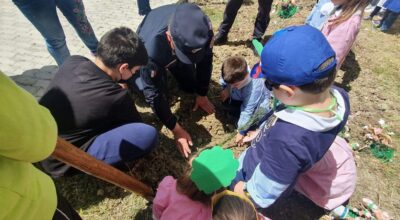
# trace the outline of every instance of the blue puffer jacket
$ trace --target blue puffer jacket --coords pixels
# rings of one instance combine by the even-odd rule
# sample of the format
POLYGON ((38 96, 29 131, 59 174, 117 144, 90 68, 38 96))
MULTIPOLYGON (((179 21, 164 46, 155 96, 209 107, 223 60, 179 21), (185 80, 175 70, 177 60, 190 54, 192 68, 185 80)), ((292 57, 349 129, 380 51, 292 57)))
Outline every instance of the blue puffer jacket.
POLYGON ((398 13, 400 13, 400 0, 387 0, 383 6, 384 7, 388 9, 393 12, 398 13))

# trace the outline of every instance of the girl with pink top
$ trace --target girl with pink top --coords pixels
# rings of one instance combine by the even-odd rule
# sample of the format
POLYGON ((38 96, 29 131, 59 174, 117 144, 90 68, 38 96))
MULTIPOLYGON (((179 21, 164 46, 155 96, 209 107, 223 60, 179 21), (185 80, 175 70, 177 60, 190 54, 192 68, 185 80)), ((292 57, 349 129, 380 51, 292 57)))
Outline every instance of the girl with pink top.
POLYGON ((182 177, 175 179, 171 176, 167 176, 161 181, 157 190, 156 196, 153 202, 153 218, 157 220, 173 220, 177 219, 184 220, 212 220, 212 197, 215 192, 230 185, 236 174, 239 163, 234 157, 233 152, 228 149, 222 149, 219 145, 210 149, 206 149, 200 152, 199 156, 194 158, 182 177))
POLYGON ((321 30, 321 31, 325 36, 335 52, 337 61, 337 68, 339 70, 345 58, 349 52, 357 36, 360 29, 363 12, 365 8, 368 4, 370 0, 332 0, 330 1, 322 1, 316 5, 307 20, 306 23, 311 25, 321 30), (321 24, 317 26, 314 25, 316 19, 321 24))

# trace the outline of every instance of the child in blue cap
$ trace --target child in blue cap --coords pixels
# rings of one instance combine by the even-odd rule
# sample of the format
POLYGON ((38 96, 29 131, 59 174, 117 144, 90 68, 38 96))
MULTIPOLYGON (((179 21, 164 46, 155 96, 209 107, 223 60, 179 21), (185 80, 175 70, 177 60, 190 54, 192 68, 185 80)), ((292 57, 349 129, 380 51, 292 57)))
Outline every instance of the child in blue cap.
POLYGON ((335 53, 322 33, 315 28, 307 25, 289 27, 275 33, 265 46, 261 55, 261 68, 266 77, 265 85, 282 104, 277 107, 274 113, 262 128, 247 150, 242 153, 239 159, 240 164, 237 175, 231 186, 235 192, 246 194, 260 208, 268 207, 280 197, 289 193, 302 177, 302 191, 318 205, 326 209, 333 209, 348 200, 355 188, 355 165, 351 153, 344 147, 348 144, 336 136, 345 126, 350 110, 348 94, 342 89, 332 86, 336 75, 336 64, 335 53), (315 195, 308 196, 309 189, 314 189, 322 199, 317 201, 313 199, 315 195))

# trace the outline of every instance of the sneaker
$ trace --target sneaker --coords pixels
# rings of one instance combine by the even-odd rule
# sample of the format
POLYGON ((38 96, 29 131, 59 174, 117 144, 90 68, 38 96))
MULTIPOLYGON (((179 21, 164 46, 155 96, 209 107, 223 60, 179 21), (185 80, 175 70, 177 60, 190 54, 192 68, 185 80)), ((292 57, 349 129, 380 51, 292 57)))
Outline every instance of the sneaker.
POLYGON ((373 27, 378 28, 381 26, 381 21, 379 20, 373 20, 372 23, 373 27))
POLYGON ((372 18, 369 14, 369 16, 366 16, 362 19, 365 20, 372 20, 372 18))
POLYGON ((365 8, 364 12, 368 12, 366 13, 371 12, 372 12, 376 6, 374 5, 369 5, 365 8))
POLYGON ((214 40, 214 45, 221 45, 225 44, 228 40, 228 39, 227 35, 223 35, 219 33, 221 32, 218 32, 215 37, 214 40))

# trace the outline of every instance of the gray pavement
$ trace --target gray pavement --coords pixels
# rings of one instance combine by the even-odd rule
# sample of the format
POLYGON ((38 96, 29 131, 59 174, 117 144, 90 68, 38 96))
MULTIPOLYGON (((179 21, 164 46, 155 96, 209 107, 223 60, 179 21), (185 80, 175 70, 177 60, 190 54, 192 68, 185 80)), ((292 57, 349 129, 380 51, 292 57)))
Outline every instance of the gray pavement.
MULTIPOLYGON (((0 0, 0 71, 11 77, 15 82, 35 96, 36 98, 40 98, 48 85, 58 68, 54 60, 47 50, 44 39, 34 27, 10 0, 0 0)), ((100 0, 84 0, 86 14, 91 24, 98 39, 107 31, 115 27, 126 26, 135 30, 144 17, 138 15, 138 12, 136 0, 120 0, 116 1, 100 0)), ((61 13, 57 11, 66 36, 67 45, 72 55, 82 55, 92 59, 90 52, 85 46, 72 27, 61 13)), ((176 0, 154 0, 150 2, 152 8, 176 2, 176 0)))

